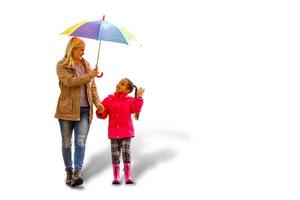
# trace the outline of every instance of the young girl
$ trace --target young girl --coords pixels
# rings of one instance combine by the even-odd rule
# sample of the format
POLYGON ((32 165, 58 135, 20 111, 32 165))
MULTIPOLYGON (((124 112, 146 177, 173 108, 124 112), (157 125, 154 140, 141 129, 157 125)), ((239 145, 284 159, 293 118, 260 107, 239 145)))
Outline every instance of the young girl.
POLYGON ((124 165, 124 169, 125 179, 126 184, 132 184, 133 182, 131 176, 131 155, 130 146, 131 138, 134 137, 134 129, 132 121, 131 114, 134 113, 134 116, 138 121, 139 113, 143 104, 143 100, 142 97, 144 92, 144 88, 138 88, 134 85, 132 81, 127 78, 123 78, 116 86, 116 90, 114 94, 109 96, 104 99, 102 103, 105 109, 101 113, 101 110, 97 110, 96 114, 99 119, 105 119, 109 115, 108 137, 111 141, 111 150, 113 170, 114 179, 112 184, 120 184, 120 155, 122 151, 122 156, 124 165), (135 98, 126 96, 133 91, 135 88, 135 98))

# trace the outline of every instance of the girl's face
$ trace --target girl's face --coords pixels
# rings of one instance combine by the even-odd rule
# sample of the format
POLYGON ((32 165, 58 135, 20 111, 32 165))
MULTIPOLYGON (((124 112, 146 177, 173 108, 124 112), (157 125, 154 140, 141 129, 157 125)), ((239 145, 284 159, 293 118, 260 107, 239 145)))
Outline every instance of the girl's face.
POLYGON ((74 48, 72 52, 73 58, 75 60, 81 60, 83 55, 84 55, 85 46, 84 44, 80 44, 80 45, 74 48))
POLYGON ((116 86, 116 92, 117 92, 121 93, 119 92, 128 93, 131 91, 127 88, 128 86, 128 80, 124 79, 120 80, 120 81, 116 86))

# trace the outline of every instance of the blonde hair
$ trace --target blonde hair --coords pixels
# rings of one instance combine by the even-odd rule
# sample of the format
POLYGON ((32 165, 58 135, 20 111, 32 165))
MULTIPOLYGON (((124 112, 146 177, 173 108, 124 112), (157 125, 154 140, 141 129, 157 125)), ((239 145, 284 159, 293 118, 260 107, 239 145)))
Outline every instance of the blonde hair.
POLYGON ((65 54, 63 58, 64 61, 63 64, 67 64, 69 66, 73 66, 74 64, 73 55, 72 57, 72 52, 74 48, 77 48, 83 45, 85 45, 84 41, 82 40, 78 37, 72 37, 69 41, 66 48, 65 54))

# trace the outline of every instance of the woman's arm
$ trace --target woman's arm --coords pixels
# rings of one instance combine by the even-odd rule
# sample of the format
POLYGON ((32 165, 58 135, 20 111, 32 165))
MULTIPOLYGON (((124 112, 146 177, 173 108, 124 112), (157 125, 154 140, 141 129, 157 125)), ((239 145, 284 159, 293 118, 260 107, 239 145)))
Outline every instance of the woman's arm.
POLYGON ((97 111, 99 110, 96 111, 96 116, 101 119, 105 119, 109 114, 109 105, 110 99, 111 98, 107 97, 102 101, 102 104, 104 108, 104 109, 101 113, 97 111))
POLYGON ((97 71, 96 73, 95 69, 90 71, 89 73, 78 77, 75 75, 69 72, 70 71, 66 68, 60 63, 58 63, 57 66, 57 75, 60 81, 68 87, 80 86, 89 82, 97 75, 97 71))

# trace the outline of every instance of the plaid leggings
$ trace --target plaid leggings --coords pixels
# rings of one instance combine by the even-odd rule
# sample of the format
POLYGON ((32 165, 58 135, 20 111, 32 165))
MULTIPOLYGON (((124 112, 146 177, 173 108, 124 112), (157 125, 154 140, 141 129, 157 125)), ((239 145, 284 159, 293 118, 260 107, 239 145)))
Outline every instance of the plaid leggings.
POLYGON ((131 138, 124 138, 120 139, 111 139, 111 147, 112 163, 115 164, 119 164, 120 162, 120 156, 122 150, 122 156, 124 164, 125 163, 130 163, 131 161, 131 153, 130 148, 131 138))

